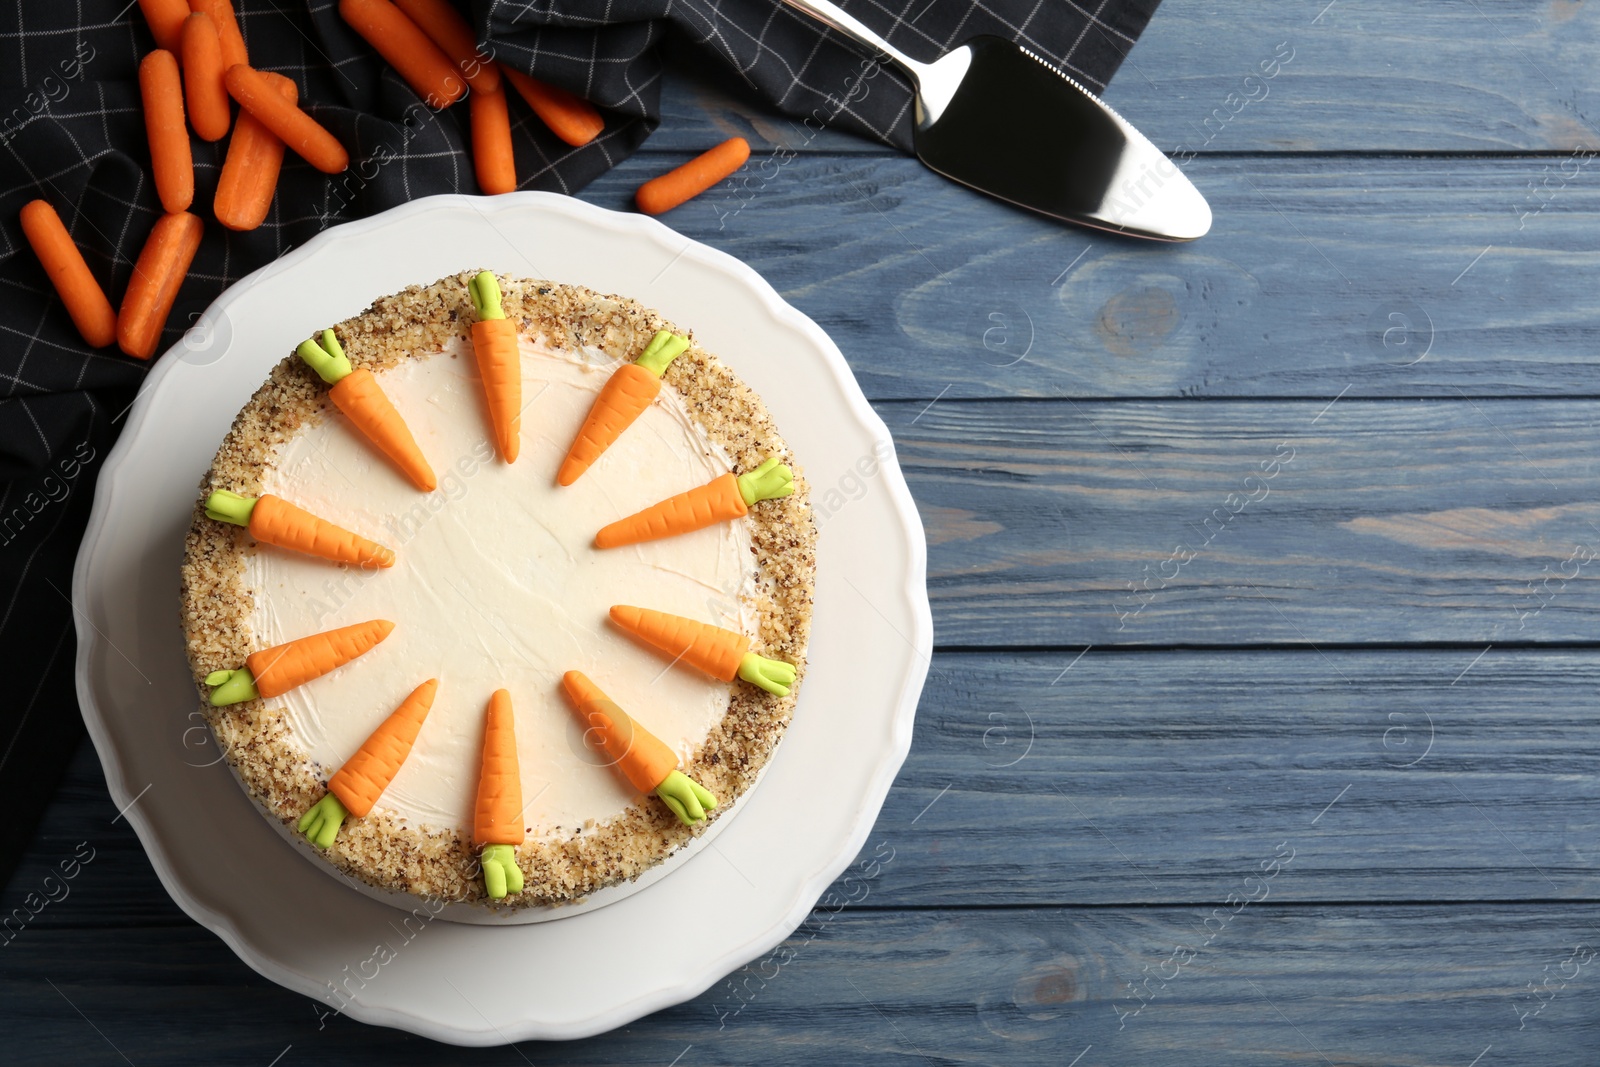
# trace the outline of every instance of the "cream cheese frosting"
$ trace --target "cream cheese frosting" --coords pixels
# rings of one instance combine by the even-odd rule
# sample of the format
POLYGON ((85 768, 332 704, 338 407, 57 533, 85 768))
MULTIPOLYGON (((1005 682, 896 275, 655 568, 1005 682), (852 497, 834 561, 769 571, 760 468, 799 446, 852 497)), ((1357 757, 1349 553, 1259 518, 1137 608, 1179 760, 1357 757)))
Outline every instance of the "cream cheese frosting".
POLYGON ((526 825, 533 836, 564 834, 615 816, 638 798, 624 780, 590 750, 559 686, 563 671, 580 669, 685 760, 728 710, 729 684, 675 668, 606 621, 611 604, 635 603, 750 633, 755 569, 747 524, 740 520, 662 541, 603 551, 592 547, 594 532, 607 523, 727 472, 732 466, 669 387, 574 486, 557 487, 554 472, 616 361, 596 351, 570 352, 523 339, 522 451, 514 465, 495 455, 483 393, 470 343, 457 340, 431 356, 404 360, 378 376, 440 478, 434 494, 419 493, 335 410, 293 435, 264 474, 262 490, 394 549, 395 567, 367 572, 260 545, 246 559, 245 585, 253 592, 252 627, 257 648, 374 617, 394 621, 395 632, 374 650, 333 673, 278 698, 292 737, 326 778, 422 680, 440 678, 439 694, 412 752, 378 803, 409 824, 469 830, 486 704, 495 688, 509 689, 515 711, 526 825))

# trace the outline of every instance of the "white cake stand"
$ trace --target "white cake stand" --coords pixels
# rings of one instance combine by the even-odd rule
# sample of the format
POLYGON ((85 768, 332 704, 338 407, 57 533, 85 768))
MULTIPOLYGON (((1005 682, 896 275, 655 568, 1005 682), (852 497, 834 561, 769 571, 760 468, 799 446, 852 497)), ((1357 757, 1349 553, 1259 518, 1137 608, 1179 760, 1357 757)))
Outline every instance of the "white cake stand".
POLYGON ((153 368, 102 471, 72 585, 78 632, 77 685, 83 715, 103 764, 112 798, 137 832, 163 884, 181 909, 218 935, 258 973, 362 1020, 468 1046, 589 1036, 690 998, 784 940, 862 847, 906 751, 932 644, 923 533, 888 437, 833 343, 747 266, 645 217, 607 211, 567 197, 529 192, 494 197, 434 196, 329 231, 231 287, 153 368), (630 296, 685 324, 762 396, 808 474, 823 517, 809 667, 795 716, 760 785, 713 827, 721 836, 682 851, 645 879, 556 914, 562 921, 496 927, 441 921, 424 906, 409 920, 384 901, 334 884, 262 817, 208 744, 182 646, 177 597, 183 536, 200 478, 236 413, 283 354, 315 329, 358 312, 382 295, 469 268, 548 278, 630 296), (509 966, 482 967, 489 953, 509 966))

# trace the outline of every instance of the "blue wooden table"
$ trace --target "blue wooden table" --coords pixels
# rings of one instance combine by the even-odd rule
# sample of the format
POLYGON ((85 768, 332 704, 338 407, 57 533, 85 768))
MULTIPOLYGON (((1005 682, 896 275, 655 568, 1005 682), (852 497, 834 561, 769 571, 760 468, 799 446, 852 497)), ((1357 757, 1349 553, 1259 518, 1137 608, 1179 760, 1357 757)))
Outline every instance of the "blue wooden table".
POLYGON ((871 875, 840 889, 784 947, 692 1001, 591 1041, 462 1052, 339 1018, 319 1027, 315 1005, 258 977, 171 903, 106 794, 94 753, 85 745, 0 908, 12 909, 63 861, 82 861, 69 890, 0 950, 4 1063, 501 1064, 931 1063, 1580 1065, 1600 1062, 1599 642, 1600 202, 1600 9, 1581 3, 1167 0, 1107 95, 1161 147, 1195 155, 1184 167, 1216 209, 1213 234, 1189 247, 1152 247, 1049 224, 953 186, 881 147, 827 132, 814 137, 718 85, 674 77, 662 131, 582 198, 622 209, 641 180, 734 133, 754 145, 750 176, 668 216, 682 232, 745 259, 834 337, 892 432, 927 531, 937 644, 912 751, 863 855, 871 875))

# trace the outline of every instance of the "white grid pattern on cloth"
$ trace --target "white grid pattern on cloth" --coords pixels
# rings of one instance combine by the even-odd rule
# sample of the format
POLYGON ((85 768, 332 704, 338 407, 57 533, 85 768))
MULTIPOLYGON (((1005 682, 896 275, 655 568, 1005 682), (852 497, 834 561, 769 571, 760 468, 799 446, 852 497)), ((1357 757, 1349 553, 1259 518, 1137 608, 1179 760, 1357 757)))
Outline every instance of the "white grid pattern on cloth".
MULTIPOLYGON (((897 80, 841 109, 830 98, 843 94, 862 58, 843 38, 775 0, 609 0, 601 14, 586 0, 488 0, 479 34, 506 47, 537 76, 585 86, 596 99, 627 110, 635 105, 614 75, 594 59, 602 38, 619 51, 631 35, 665 21, 692 49, 723 66, 791 118, 826 113, 834 125, 910 150, 910 88, 897 80)), ((965 39, 987 33, 1023 44, 1096 89, 1103 88, 1151 15, 1158 0, 910 0, 854 0, 841 5, 913 57, 932 60, 965 39)))

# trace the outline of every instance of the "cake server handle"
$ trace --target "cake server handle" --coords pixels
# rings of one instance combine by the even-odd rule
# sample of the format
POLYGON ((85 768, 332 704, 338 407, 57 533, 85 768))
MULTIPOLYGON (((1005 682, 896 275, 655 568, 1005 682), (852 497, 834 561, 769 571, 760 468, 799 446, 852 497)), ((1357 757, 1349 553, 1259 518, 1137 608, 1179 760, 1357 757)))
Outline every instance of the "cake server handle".
POLYGON ((786 5, 799 11, 848 37, 865 51, 885 55, 910 75, 920 89, 923 78, 929 70, 929 65, 914 60, 890 44, 883 38, 830 0, 782 0, 786 5))

